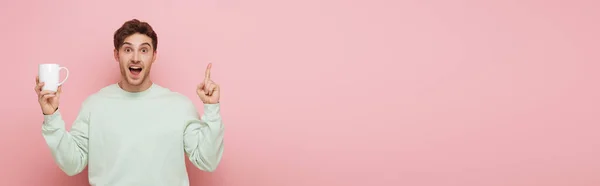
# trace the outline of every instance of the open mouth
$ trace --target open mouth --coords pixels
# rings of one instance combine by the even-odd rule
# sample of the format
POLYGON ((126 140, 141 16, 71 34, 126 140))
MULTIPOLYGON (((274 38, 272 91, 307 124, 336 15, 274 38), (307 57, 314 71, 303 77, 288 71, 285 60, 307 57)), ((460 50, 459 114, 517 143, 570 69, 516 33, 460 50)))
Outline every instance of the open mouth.
POLYGON ((141 67, 133 66, 131 67, 129 67, 129 69, 131 73, 132 74, 137 76, 138 75, 141 73, 142 69, 141 67))

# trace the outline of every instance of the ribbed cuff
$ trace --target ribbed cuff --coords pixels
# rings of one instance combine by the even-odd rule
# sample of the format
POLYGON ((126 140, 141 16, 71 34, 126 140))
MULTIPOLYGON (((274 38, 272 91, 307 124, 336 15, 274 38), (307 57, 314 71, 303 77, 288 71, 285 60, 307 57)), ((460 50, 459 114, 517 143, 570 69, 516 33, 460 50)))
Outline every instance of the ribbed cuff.
POLYGON ((204 117, 209 121, 214 121, 220 119, 220 103, 215 103, 217 104, 204 104, 204 117))
POLYGON ((61 116, 60 110, 57 109, 53 114, 48 115, 44 115, 44 123, 45 125, 49 125, 51 123, 56 119, 60 118, 61 116))

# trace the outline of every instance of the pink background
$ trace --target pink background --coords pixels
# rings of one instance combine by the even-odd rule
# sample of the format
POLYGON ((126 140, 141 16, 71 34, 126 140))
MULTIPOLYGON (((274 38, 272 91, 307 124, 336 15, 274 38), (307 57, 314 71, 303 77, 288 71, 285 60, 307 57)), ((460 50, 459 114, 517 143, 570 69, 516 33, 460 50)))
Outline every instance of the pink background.
POLYGON ((135 18, 150 22, 159 34, 159 55, 152 72, 155 82, 191 97, 201 110, 201 103, 195 94, 195 86, 202 80, 207 62, 213 62, 212 78, 222 85, 222 112, 226 126, 226 149, 222 163, 215 173, 206 173, 188 167, 193 185, 216 186, 303 186, 307 185, 384 186, 517 186, 600 185, 600 115, 599 62, 600 24, 599 1, 392 1, 299 0, 295 1, 261 0, 246 1, 230 0, 166 1, 5 1, 0 3, 2 86, 0 145, 0 185, 87 185, 87 171, 71 178, 62 173, 53 161, 40 132, 42 117, 33 88, 38 63, 59 63, 69 68, 71 75, 64 86, 61 107, 69 128, 84 98, 118 79, 118 67, 112 56, 112 34, 124 21, 135 18))

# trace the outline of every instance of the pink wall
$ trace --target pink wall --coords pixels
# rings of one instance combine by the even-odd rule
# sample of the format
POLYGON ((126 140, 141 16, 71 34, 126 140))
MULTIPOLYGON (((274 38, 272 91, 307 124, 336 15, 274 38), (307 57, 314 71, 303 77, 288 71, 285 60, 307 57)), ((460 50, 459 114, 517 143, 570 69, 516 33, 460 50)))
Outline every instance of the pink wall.
POLYGON ((118 78, 117 63, 112 60, 112 34, 126 19, 137 18, 150 22, 159 34, 159 55, 152 72, 156 82, 194 98, 196 84, 201 81, 205 67, 209 61, 213 62, 212 78, 222 85, 223 114, 227 126, 225 155, 221 166, 212 174, 189 168, 193 185, 250 186, 360 185, 465 186, 600 185, 600 126, 599 51, 600 35, 598 1, 385 1, 304 0, 300 1, 250 0, 160 1, 3 1, 0 5, 2 73, 3 82, 0 139, 0 185, 87 185, 87 172, 70 178, 60 171, 53 161, 40 132, 42 118, 33 87, 38 63, 59 63, 69 68, 71 73, 60 102, 64 117, 70 126, 83 100, 90 94, 118 78))

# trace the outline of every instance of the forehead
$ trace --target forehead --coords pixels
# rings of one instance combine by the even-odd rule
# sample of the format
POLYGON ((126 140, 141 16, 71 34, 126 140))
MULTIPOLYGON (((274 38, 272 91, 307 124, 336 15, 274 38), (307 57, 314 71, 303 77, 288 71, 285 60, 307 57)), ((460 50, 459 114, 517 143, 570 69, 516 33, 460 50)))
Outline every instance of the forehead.
POLYGON ((137 34, 134 34, 125 38, 123 42, 124 42, 125 45, 130 45, 139 46, 143 44, 146 44, 151 45, 152 41, 153 40, 149 37, 143 34, 135 33, 137 34))

